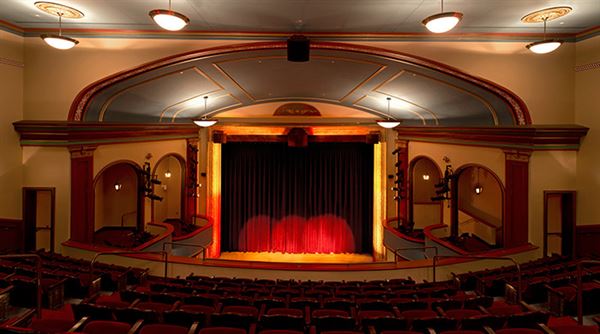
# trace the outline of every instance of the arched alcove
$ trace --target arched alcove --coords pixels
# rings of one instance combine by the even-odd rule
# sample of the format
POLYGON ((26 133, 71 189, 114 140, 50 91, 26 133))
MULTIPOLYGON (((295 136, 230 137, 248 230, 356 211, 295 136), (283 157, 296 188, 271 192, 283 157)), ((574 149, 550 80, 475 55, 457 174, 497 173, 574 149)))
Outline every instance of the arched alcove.
POLYGON ((457 202, 458 210, 458 227, 459 235, 467 233, 494 247, 500 247, 503 245, 504 213, 504 189, 500 180, 494 172, 484 166, 478 165, 467 165, 461 167, 457 172, 458 176, 457 187, 458 198, 457 202))
POLYGON ((438 194, 435 193, 435 184, 439 182, 442 177, 441 171, 436 163, 428 157, 422 156, 418 156, 411 161, 409 173, 410 177, 409 182, 409 221, 414 223, 414 229, 421 229, 429 225, 438 224, 443 221, 443 203, 439 201, 434 201, 430 199, 438 194))
POLYGON ((167 219, 173 219, 184 220, 184 202, 185 162, 184 158, 177 154, 172 153, 164 156, 159 159, 154 167, 152 174, 161 181, 161 185, 154 185, 154 193, 163 198, 162 201, 152 201, 152 220, 158 222, 162 222, 167 219))
POLYGON ((139 167, 135 163, 127 161, 119 161, 108 165, 99 172, 94 181, 94 231, 96 232, 102 229, 121 227, 137 229, 141 223, 140 210, 140 203, 144 202, 140 199, 140 192, 139 167))

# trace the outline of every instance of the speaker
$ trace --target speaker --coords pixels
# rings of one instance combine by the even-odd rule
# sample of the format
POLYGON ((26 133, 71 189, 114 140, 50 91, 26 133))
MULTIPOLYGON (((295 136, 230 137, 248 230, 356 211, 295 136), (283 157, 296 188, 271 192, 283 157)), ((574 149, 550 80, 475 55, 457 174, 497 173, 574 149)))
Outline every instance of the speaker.
POLYGON ((305 62, 309 61, 310 47, 310 40, 306 36, 300 35, 292 35, 287 41, 287 57, 288 61, 297 62, 305 62))

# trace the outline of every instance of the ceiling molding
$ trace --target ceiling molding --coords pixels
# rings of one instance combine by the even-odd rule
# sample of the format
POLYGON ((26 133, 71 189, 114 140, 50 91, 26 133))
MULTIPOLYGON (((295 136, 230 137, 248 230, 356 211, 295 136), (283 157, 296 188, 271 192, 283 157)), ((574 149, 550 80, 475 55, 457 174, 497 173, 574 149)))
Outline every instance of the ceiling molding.
POLYGON ((587 133, 589 128, 577 125, 546 125, 536 126, 532 125, 520 127, 410 127, 400 126, 394 130, 399 134, 397 138, 412 141, 455 144, 473 146, 481 146, 508 149, 547 150, 578 150, 582 139, 587 133))

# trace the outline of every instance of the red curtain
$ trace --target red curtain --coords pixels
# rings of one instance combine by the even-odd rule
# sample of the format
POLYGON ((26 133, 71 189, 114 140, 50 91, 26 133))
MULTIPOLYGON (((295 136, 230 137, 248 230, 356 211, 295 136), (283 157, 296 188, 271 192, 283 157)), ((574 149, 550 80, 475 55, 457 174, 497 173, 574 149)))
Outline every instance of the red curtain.
POLYGON ((373 145, 358 143, 311 143, 307 148, 291 148, 283 143, 226 143, 222 149, 222 251, 267 251, 291 253, 370 253, 372 248, 372 205, 373 145))

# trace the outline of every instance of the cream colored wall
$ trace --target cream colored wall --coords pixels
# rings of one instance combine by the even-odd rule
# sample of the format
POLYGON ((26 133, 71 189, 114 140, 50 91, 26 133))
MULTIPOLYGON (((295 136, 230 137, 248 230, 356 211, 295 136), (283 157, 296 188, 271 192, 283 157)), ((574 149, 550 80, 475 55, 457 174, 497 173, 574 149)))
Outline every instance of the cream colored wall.
POLYGON ((543 190, 572 190, 576 188, 576 183, 577 153, 572 151, 538 151, 533 153, 530 159, 529 188, 529 239, 532 243, 541 247, 543 244, 543 190))
MULTIPOLYGON (((443 174, 446 164, 442 159, 446 156, 451 159, 450 163, 455 170, 463 165, 473 163, 485 166, 494 172, 504 184, 505 157, 504 152, 500 149, 443 144, 418 142, 411 141, 409 144, 409 160, 412 161, 415 157, 423 155, 428 157, 434 161, 441 169, 443 174)), ((450 210, 444 202, 444 224, 450 224, 450 210)))
POLYGON ((0 184, 2 188, 0 192, 0 218, 22 218, 21 207, 22 203, 21 190, 22 176, 21 156, 22 152, 19 143, 19 137, 13 128, 12 123, 19 120, 23 119, 23 59, 24 55, 23 48, 23 38, 5 32, 0 30, 0 148, 1 155, 0 162, 0 184))
POLYGON ((56 191, 55 224, 55 251, 61 251, 61 242, 69 239, 70 205, 70 153, 66 148, 52 147, 31 147, 27 146, 22 149, 23 153, 22 157, 23 169, 23 187, 54 187, 56 191))
POLYGON ((600 146, 600 135, 598 131, 600 127, 600 97, 599 93, 600 81, 600 35, 580 42, 576 44, 576 66, 595 64, 595 68, 584 70, 576 70, 574 74, 575 78, 575 123, 589 127, 590 131, 583 141, 581 148, 577 156, 577 225, 600 224, 600 206, 597 202, 597 195, 600 188, 600 146))
MULTIPOLYGON (((170 153, 176 153, 182 156, 186 155, 186 140, 180 140, 157 141, 149 142, 106 145, 102 145, 97 148, 94 153, 94 176, 98 175, 101 169, 113 162, 123 160, 133 161, 142 167, 145 161, 145 157, 149 153, 153 154, 150 162, 152 168, 161 157, 170 153)), ((150 200, 146 198, 144 206, 144 217, 145 223, 149 222, 152 216, 151 213, 152 208, 150 200)))

